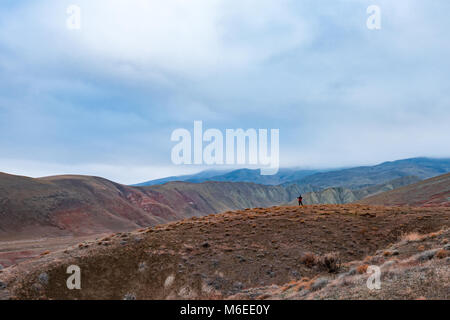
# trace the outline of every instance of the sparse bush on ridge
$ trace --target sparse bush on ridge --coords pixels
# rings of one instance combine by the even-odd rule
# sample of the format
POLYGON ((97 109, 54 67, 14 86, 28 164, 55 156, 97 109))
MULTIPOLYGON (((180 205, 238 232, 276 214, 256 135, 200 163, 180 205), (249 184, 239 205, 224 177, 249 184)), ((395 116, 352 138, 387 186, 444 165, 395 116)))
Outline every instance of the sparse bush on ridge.
POLYGON ((366 264, 362 265, 361 265, 356 268, 357 273, 362 274, 366 273, 368 268, 368 265, 366 264))
POLYGON ((339 253, 335 252, 334 252, 324 255, 321 259, 321 264, 331 273, 337 272, 341 267, 341 259, 339 253))
POLYGON ((341 267, 341 259, 339 253, 335 252, 328 253, 322 256, 318 256, 313 253, 307 252, 300 258, 300 262, 304 264, 308 267, 311 268, 315 266, 319 266, 325 269, 331 273, 337 272, 341 267))
POLYGON ((300 259, 300 262, 304 264, 308 267, 310 268, 316 265, 318 260, 318 258, 315 254, 308 252, 309 253, 305 253, 300 259))
POLYGON ((436 254, 436 258, 442 259, 448 256, 449 256, 449 251, 444 249, 439 250, 436 254))

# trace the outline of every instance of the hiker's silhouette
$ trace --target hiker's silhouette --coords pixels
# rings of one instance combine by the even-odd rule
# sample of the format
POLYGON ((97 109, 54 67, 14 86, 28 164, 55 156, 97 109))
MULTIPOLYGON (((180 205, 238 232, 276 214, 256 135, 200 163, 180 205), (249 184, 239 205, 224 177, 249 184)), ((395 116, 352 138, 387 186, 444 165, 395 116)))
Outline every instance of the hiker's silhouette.
POLYGON ((303 206, 302 199, 303 199, 301 193, 298 198, 297 197, 299 206, 303 206))

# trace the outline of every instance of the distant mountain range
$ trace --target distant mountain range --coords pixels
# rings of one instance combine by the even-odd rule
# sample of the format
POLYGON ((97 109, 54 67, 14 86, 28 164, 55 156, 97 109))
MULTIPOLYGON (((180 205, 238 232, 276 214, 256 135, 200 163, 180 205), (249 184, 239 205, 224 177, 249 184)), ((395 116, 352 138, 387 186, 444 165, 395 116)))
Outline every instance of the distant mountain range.
POLYGON ((215 170, 207 170, 193 175, 175 176, 148 181, 134 185, 135 186, 148 186, 166 183, 168 182, 179 181, 197 183, 202 183, 208 181, 235 182, 248 182, 267 185, 277 185, 301 179, 319 172, 323 172, 325 170, 303 170, 282 168, 276 175, 261 175, 259 169, 243 169, 223 171, 215 170))
POLYGON ((313 190, 316 191, 331 187, 343 187, 354 190, 385 183, 398 178, 415 176, 420 179, 425 179, 450 172, 450 159, 414 158, 388 162, 373 166, 363 166, 351 168, 331 170, 312 170, 290 169, 280 169, 276 175, 270 176, 261 176, 259 170, 242 169, 230 171, 220 171, 210 170, 191 175, 172 177, 148 181, 135 186, 147 186, 174 181, 181 181, 197 183, 208 181, 239 182, 249 182, 268 185, 282 185, 296 184, 306 192, 313 190))
POLYGON ((354 190, 385 183, 394 179, 411 176, 413 176, 423 180, 450 172, 450 159, 413 158, 413 159, 400 160, 396 161, 388 162, 373 166, 365 166, 319 173, 310 175, 296 181, 291 181, 284 184, 289 184, 294 183, 300 186, 311 185, 315 188, 322 189, 330 187, 343 187, 354 190))

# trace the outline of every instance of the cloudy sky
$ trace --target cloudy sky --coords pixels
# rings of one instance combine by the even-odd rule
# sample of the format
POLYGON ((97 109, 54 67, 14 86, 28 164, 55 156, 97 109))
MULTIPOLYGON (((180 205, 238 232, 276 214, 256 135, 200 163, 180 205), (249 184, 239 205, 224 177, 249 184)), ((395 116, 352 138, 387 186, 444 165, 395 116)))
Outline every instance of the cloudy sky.
POLYGON ((280 128, 280 161, 282 166, 331 167, 367 164, 418 156, 448 157, 450 136, 450 40, 450 2, 446 0, 339 0, 273 1, 259 0, 54 0, 24 1, 2 0, 0 7, 0 171, 37 177, 65 173, 98 175, 124 183, 134 183, 165 176, 198 171, 200 167, 172 165, 170 155, 174 143, 169 140, 172 130, 179 128, 192 129, 194 120, 202 120, 205 128, 280 128), (366 25, 368 6, 373 4, 381 7, 381 30, 369 30, 366 25), (67 29, 67 6, 75 4, 81 8, 81 30, 67 29))

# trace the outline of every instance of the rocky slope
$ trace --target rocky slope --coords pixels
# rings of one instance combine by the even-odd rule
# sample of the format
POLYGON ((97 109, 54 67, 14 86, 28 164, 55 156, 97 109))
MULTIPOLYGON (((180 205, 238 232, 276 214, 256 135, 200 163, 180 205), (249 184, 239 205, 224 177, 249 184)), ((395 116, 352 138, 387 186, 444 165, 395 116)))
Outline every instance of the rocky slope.
MULTIPOLYGON (((383 193, 404 186, 418 182, 420 179, 416 177, 408 177, 410 176, 400 178, 378 185, 355 190, 347 188, 341 187, 328 188, 324 190, 310 192, 303 194, 304 204, 342 204, 351 203, 365 198, 371 196, 383 193)), ((296 199, 289 203, 295 205, 296 203, 296 199)))
POLYGON ((446 174, 423 181, 374 196, 366 198, 360 201, 362 204, 381 205, 396 205, 401 206, 401 205, 424 206, 450 206, 450 174, 446 174))
POLYGON ((337 300, 376 299, 385 300, 389 299, 414 300, 450 300, 450 229, 444 228, 437 232, 425 234, 412 233, 403 235, 399 242, 391 245, 383 250, 377 250, 375 254, 366 256, 364 260, 357 260, 342 264, 336 272, 308 277, 279 286, 275 285, 245 290, 231 297, 233 299, 250 299, 254 298, 271 300, 298 299, 328 299, 337 300), (380 267, 379 288, 372 287, 369 289, 367 283, 374 284, 374 280, 370 279, 373 273, 370 266, 380 267))

